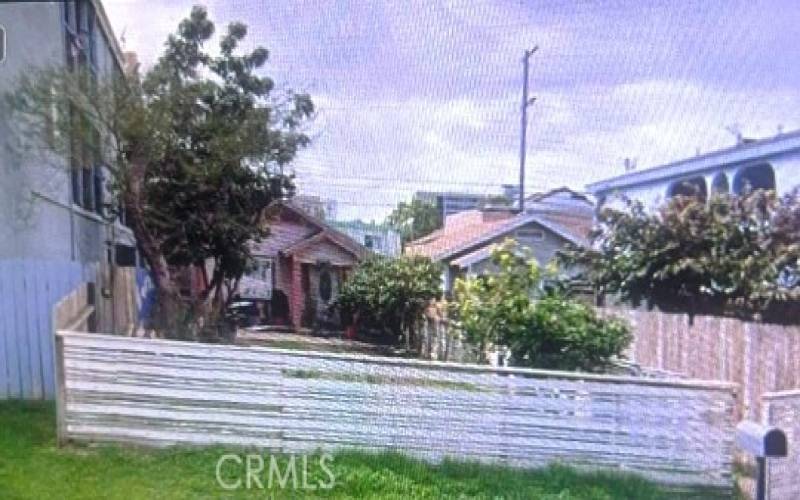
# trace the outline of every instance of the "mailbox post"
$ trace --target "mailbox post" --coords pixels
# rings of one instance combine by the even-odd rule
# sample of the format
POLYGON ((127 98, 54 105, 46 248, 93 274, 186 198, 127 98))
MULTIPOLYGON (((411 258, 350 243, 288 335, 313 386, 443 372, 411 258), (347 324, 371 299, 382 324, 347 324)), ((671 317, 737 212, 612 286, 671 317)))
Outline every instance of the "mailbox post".
POLYGON ((786 457, 788 452, 786 436, 782 430, 774 427, 764 426, 754 422, 742 421, 737 427, 736 441, 740 448, 756 457, 757 465, 756 500, 766 500, 766 460, 770 457, 786 457))

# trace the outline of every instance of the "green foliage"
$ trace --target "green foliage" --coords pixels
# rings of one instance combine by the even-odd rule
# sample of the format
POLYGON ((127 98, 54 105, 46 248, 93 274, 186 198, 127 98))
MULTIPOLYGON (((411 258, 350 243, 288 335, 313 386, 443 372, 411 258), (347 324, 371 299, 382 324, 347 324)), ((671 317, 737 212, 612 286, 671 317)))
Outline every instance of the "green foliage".
MULTIPOLYGON (((242 487, 234 491, 223 490, 215 479, 215 466, 221 456, 230 453, 242 454, 248 450, 218 447, 150 449, 109 445, 88 447, 76 446, 57 447, 55 440, 55 413, 51 404, 1 401, 0 406, 0 489, 6 499, 75 499, 102 498, 111 500, 224 498, 237 499, 290 498, 373 499, 512 498, 566 500, 613 500, 622 499, 655 500, 674 498, 673 494, 639 477, 610 471, 583 473, 561 466, 530 470, 449 460, 433 466, 397 453, 338 452, 328 464, 336 479, 335 486, 329 490, 280 489, 275 480, 271 489, 246 488, 244 482, 245 469, 229 460, 221 469, 221 475, 228 483, 242 479, 242 487)), ((319 467, 317 456, 308 456, 308 485, 328 478, 319 467)), ((264 487, 268 487, 269 456, 262 452, 267 467, 259 476, 264 487)), ((287 471, 288 455, 277 455, 281 471, 287 471)), ((298 484, 302 480, 298 455, 298 484)), ((699 494, 696 498, 710 498, 699 494)))
POLYGON ((625 210, 604 209, 598 216, 599 225, 593 235, 594 247, 581 249, 571 248, 559 257, 562 262, 584 269, 583 276, 603 293, 617 294, 623 300, 637 305, 643 302, 661 309, 758 317, 782 304, 792 304, 798 299, 797 268, 800 246, 800 206, 796 192, 778 199, 772 191, 756 191, 743 196, 726 195, 713 197, 707 203, 694 197, 675 197, 655 213, 648 213, 639 202, 627 202, 625 210))
POLYGON ((497 273, 472 278, 460 279, 455 283, 454 310, 467 341, 478 346, 481 352, 489 345, 503 345, 510 349, 514 364, 542 368, 591 371, 603 369, 612 358, 620 356, 632 338, 626 325, 617 319, 599 318, 592 307, 565 296, 561 291, 547 288, 544 284, 548 275, 528 253, 509 240, 493 252, 492 259, 497 268, 497 273))
POLYGON ((359 265, 342 287, 337 298, 337 305, 345 315, 357 318, 358 325, 371 329, 380 330, 394 335, 395 339, 404 336, 408 347, 417 347, 414 329, 431 300, 440 297, 441 271, 439 265, 424 257, 414 256, 404 256, 397 259, 392 259, 380 256, 373 256, 359 265))
POLYGON ((191 315, 202 316, 210 299, 218 310, 224 286, 230 289, 246 269, 250 258, 249 243, 267 235, 259 219, 263 209, 273 200, 293 193, 293 181, 282 170, 309 141, 301 126, 313 115, 314 107, 308 95, 285 91, 273 96, 274 82, 262 72, 269 52, 261 46, 243 54, 239 49, 248 34, 245 24, 232 22, 219 39, 219 55, 212 55, 206 48, 216 29, 203 7, 196 6, 169 39, 156 65, 140 78, 136 75, 93 75, 80 65, 74 68, 41 68, 26 74, 5 101, 23 132, 14 145, 28 153, 47 148, 49 155, 64 158, 69 168, 87 168, 103 164, 108 185, 117 199, 105 208, 110 219, 123 208, 143 256, 152 271, 165 317, 178 315, 168 304, 180 302, 177 281, 172 270, 193 267, 205 273, 207 262, 214 264, 204 290, 192 298, 191 315))
POLYGON ((388 224, 400 233, 403 243, 420 238, 429 234, 442 226, 442 217, 438 208, 434 205, 423 201, 419 199, 413 199, 410 203, 400 202, 387 219, 388 224))

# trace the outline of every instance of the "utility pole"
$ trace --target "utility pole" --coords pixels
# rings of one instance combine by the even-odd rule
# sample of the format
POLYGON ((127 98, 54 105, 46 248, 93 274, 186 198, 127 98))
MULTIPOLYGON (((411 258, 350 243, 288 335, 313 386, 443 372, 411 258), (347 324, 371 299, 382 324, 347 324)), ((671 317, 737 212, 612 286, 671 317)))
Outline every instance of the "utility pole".
POLYGON ((519 186, 519 211, 524 213, 525 205, 525 189, 524 191, 525 175, 526 145, 527 119, 527 112, 528 108, 536 99, 528 97, 529 63, 529 58, 538 50, 538 46, 535 46, 531 49, 526 49, 523 58, 523 87, 521 111, 521 130, 520 153, 519 186))

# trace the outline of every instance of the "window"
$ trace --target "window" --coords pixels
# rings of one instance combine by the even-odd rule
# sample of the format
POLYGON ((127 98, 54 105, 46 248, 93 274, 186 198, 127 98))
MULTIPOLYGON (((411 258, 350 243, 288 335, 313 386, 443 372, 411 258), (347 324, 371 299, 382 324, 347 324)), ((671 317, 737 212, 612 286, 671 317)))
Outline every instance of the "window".
POLYGON ((735 193, 740 194, 744 194, 754 190, 773 190, 776 188, 775 175, 772 166, 768 164, 759 165, 746 167, 739 170, 734 178, 733 188, 735 193))
POLYGON ((0 63, 4 62, 6 57, 6 32, 4 27, 0 24, 0 63))
POLYGON ((364 246, 369 249, 373 249, 374 247, 374 243, 372 235, 365 235, 364 238, 364 246))
POLYGON ((696 197, 702 200, 707 200, 707 191, 705 179, 702 177, 693 177, 695 178, 682 179, 674 182, 669 186, 667 195, 670 197, 682 196, 687 197, 696 197))
MULTIPOLYGON (((87 210, 103 215, 103 180, 100 150, 100 133, 91 127, 85 116, 80 116, 75 108, 71 107, 69 111, 71 121, 70 158, 72 196, 73 203, 87 210)), ((71 70, 88 70, 89 78, 83 82, 87 85, 93 85, 97 82, 96 16, 93 4, 88 0, 77 0, 62 3, 63 22, 65 37, 65 55, 67 67, 71 70)))
POLYGON ((544 231, 537 229, 521 229, 516 232, 517 238, 531 240, 536 241, 540 241, 544 240, 544 231))
POLYGON ((268 300, 272 298, 273 286, 273 277, 274 263, 272 259, 261 256, 254 256, 250 269, 240 282, 238 291, 241 297, 253 299, 261 299, 268 300))

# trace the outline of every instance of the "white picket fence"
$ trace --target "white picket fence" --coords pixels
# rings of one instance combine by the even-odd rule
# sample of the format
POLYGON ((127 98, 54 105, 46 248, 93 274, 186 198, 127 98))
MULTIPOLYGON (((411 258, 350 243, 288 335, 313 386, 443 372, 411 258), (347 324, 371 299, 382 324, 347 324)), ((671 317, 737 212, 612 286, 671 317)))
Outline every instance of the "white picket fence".
POLYGON ((202 344, 64 332, 56 334, 59 380, 59 440, 131 442, 141 445, 238 445, 294 453, 347 447, 370 450, 397 450, 435 461, 445 457, 535 467, 558 461, 589 469, 602 468, 639 473, 651 479, 681 488, 696 485, 711 486, 729 494, 732 483, 734 385, 716 382, 670 381, 521 369, 496 368, 369 356, 202 344))

